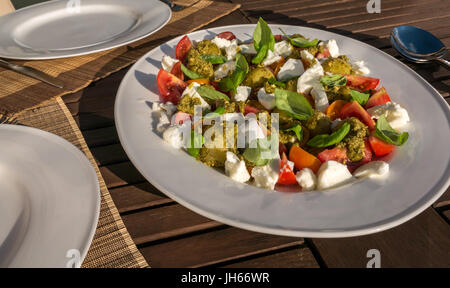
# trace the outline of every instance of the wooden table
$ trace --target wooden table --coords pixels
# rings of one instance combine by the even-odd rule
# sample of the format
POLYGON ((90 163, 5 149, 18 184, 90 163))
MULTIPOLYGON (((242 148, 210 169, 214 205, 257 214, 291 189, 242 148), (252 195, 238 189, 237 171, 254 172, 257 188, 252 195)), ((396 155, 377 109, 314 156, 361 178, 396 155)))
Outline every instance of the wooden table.
MULTIPOLYGON (((119 141, 114 124, 113 111, 116 90, 127 68, 91 85, 82 91, 63 98, 76 120, 98 164, 112 196, 132 237, 151 267, 365 267, 369 260, 366 255, 368 249, 378 249, 381 254, 381 267, 450 267, 450 194, 449 190, 432 206, 418 216, 404 224, 384 232, 367 236, 342 239, 306 239, 275 236, 251 232, 227 226, 196 214, 164 196, 141 176, 127 157, 119 141)), ((367 14, 365 0, 306 0, 302 1, 254 0, 231 0, 242 4, 241 9, 213 23, 210 27, 234 24, 255 23, 260 15, 270 23, 277 23, 307 26, 330 30, 368 43, 398 58, 398 54, 392 49, 387 37, 394 26, 405 24, 415 25, 429 30, 450 46, 450 2, 446 0, 381 0, 381 14, 367 14)), ((436 65, 415 65, 406 63, 439 90, 446 100, 450 103, 450 72, 436 65)))

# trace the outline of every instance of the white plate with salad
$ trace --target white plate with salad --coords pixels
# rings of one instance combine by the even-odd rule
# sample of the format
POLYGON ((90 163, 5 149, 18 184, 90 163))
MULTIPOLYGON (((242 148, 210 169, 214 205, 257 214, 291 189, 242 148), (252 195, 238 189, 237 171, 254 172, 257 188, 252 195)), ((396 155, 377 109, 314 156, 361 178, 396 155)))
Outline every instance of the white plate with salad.
POLYGON ((183 35, 156 48, 145 55, 134 65, 123 79, 116 98, 115 111, 116 125, 121 142, 128 156, 140 172, 153 184, 168 196, 197 213, 218 221, 249 230, 280 235, 310 237, 346 237, 375 233, 398 225, 414 217, 432 204, 448 187, 450 180, 450 152, 447 147, 450 139, 450 111, 448 105, 431 85, 404 64, 374 47, 334 33, 311 28, 283 25, 269 25, 261 18, 257 25, 239 25, 214 28, 183 35))

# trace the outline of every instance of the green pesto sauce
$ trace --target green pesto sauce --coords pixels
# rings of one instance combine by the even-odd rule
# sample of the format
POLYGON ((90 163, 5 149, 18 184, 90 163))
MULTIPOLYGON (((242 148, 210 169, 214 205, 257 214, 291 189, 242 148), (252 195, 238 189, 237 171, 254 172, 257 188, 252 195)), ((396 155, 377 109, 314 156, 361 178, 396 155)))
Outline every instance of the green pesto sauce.
POLYGON ((342 141, 342 142, 337 145, 337 147, 346 148, 347 150, 347 155, 350 161, 357 162, 361 160, 364 156, 364 146, 365 148, 364 139, 368 134, 368 127, 361 122, 361 121, 354 117, 350 117, 340 123, 335 129, 336 130, 340 128, 345 122, 350 124, 351 128, 350 131, 342 141))
POLYGON ((325 72, 329 72, 333 74, 349 74, 352 72, 352 68, 350 64, 348 62, 348 57, 346 56, 340 56, 336 58, 331 58, 324 61, 322 65, 325 72))
POLYGON ((268 69, 263 67, 257 67, 249 72, 244 80, 242 85, 246 86, 251 87, 253 91, 255 91, 260 88, 264 86, 268 79, 274 77, 273 73, 268 69))

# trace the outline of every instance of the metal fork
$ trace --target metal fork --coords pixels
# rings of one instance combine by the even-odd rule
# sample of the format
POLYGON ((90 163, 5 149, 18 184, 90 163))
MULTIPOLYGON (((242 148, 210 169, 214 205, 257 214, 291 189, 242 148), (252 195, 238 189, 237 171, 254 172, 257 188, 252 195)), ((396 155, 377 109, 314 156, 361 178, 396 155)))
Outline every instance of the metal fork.
POLYGON ((0 124, 18 124, 17 117, 15 117, 15 113, 7 114, 9 113, 0 113, 0 124))

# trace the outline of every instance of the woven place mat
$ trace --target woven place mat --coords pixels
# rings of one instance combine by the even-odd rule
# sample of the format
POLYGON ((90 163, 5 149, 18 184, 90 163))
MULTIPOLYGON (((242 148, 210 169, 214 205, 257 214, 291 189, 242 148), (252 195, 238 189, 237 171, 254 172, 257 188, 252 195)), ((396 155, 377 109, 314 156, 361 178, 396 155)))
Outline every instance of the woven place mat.
POLYGON ((111 197, 94 159, 78 127, 66 106, 61 98, 57 98, 47 101, 46 105, 41 106, 37 108, 27 110, 17 116, 18 123, 24 125, 41 129, 55 134, 64 138, 73 144, 85 154, 94 168, 97 174, 100 188, 101 198, 100 214, 94 238, 82 266, 87 268, 102 267, 114 267, 141 268, 148 267, 147 263, 136 247, 127 230, 111 197))
POLYGON ((56 77, 65 83, 65 88, 61 89, 53 87, 28 77, 21 75, 9 70, 0 69, 0 107, 10 112, 15 112, 34 107, 46 101, 56 97, 76 92, 86 87, 91 83, 132 64, 152 48, 182 34, 194 31, 230 13, 240 7, 238 4, 200 0, 185 0, 176 2, 190 7, 178 12, 174 12, 170 21, 163 29, 146 38, 129 45, 114 49, 82 56, 44 61, 10 61, 18 64, 30 66, 56 77))
POLYGON ((84 56, 46 61, 35 61, 15 62, 36 68, 64 81, 66 85, 65 90, 57 89, 11 71, 0 69, 0 83, 7 83, 1 85, 0 94, 0 107, 2 111, 15 112, 20 111, 16 115, 20 124, 42 129, 60 136, 71 142, 83 152, 91 162, 96 171, 99 180, 101 196, 101 206, 99 220, 95 235, 82 267, 148 267, 147 263, 138 250, 127 231, 96 164, 94 159, 82 135, 71 114, 62 100, 61 96, 81 90, 92 82, 108 76, 112 73, 130 65, 155 46, 181 34, 191 32, 228 14, 240 7, 234 4, 201 0, 201 1, 184 0, 176 2, 192 6, 181 11, 173 13, 172 19, 167 26, 149 37, 127 46, 84 56))

